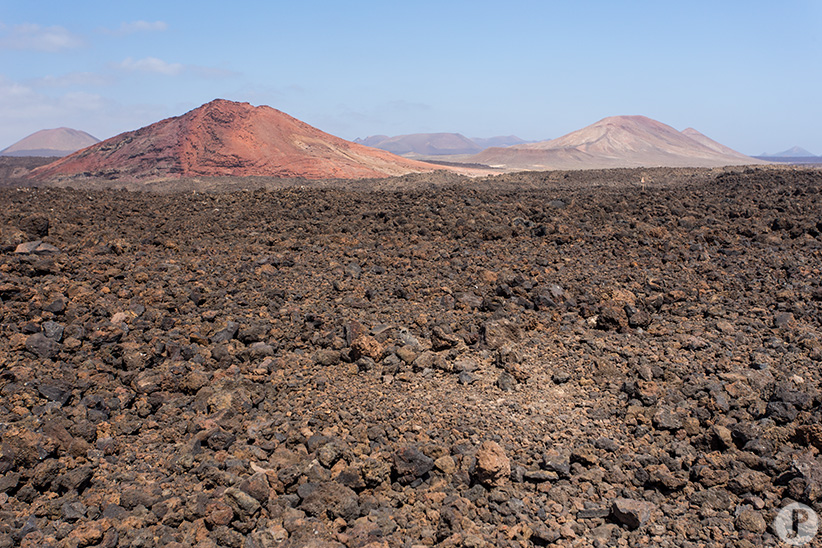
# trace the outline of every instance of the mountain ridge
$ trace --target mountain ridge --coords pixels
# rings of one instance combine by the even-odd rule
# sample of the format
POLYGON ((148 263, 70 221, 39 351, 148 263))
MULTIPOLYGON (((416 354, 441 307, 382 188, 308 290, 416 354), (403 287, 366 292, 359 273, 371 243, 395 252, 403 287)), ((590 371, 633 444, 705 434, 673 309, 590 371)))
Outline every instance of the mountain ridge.
POLYGON ((417 133, 392 136, 378 134, 353 140, 356 143, 382 149, 399 155, 440 156, 474 154, 493 146, 505 147, 527 142, 513 135, 484 138, 469 138, 460 133, 453 133, 441 132, 439 133, 417 133))
POLYGON ((136 130, 123 133, 37 169, 31 173, 31 177, 42 181, 96 178, 114 180, 151 180, 189 177, 250 176, 315 179, 336 178, 376 178, 418 172, 434 171, 435 167, 347 141, 324 132, 269 106, 257 106, 220 99, 216 99, 182 115, 168 118, 136 130))
POLYGON ((385 136, 371 136, 361 140, 355 140, 354 142, 381 149, 399 155, 415 154, 429 156, 468 154, 479 152, 482 148, 471 140, 459 133, 419 133, 400 135, 391 137, 385 136))
POLYGON ((797 146, 794 146, 781 152, 771 154, 767 153, 762 153, 759 157, 770 158, 814 158, 818 156, 801 147, 797 146))
POLYGON ((607 117, 595 123, 552 140, 511 146, 507 148, 489 148, 467 159, 472 162, 509 169, 578 169, 663 166, 668 167, 718 167, 728 165, 755 164, 764 162, 741 154, 710 139, 689 127, 690 136, 663 123, 644 116, 631 115, 607 117))

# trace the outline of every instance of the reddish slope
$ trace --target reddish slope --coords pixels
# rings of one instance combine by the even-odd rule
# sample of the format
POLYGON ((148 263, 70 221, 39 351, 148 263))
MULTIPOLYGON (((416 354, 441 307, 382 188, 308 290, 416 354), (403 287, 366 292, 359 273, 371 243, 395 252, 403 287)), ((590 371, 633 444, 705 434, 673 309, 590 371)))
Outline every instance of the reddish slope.
POLYGON ((330 135, 272 108, 222 100, 215 100, 181 116, 167 119, 135 131, 124 133, 38 169, 31 173, 33 177, 45 181, 90 178, 121 180, 150 180, 199 176, 265 176, 285 178, 360 178, 381 177, 434 170, 431 165, 412 161, 381 151, 358 145, 330 135))
POLYGON ((756 160, 731 151, 718 149, 721 145, 708 146, 703 140, 697 140, 662 123, 643 116, 617 116, 606 118, 582 129, 553 140, 504 148, 491 148, 472 157, 469 161, 509 168, 532 169, 575 169, 652 166, 683 167, 709 167, 761 163, 756 160))

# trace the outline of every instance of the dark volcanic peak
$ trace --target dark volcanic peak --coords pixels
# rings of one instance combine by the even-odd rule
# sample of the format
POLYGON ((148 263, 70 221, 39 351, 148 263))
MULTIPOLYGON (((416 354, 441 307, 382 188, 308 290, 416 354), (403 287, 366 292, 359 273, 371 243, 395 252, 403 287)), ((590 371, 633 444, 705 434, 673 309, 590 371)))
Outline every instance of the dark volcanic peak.
POLYGON ((98 178, 116 180, 150 180, 187 177, 244 176, 294 177, 312 179, 381 177, 433 170, 431 166, 401 158, 388 153, 359 145, 328 134, 273 108, 217 99, 181 116, 166 119, 146 127, 116 136, 35 171, 32 175, 40 180, 49 181, 82 178, 98 178))
POLYGON ((0 155, 5 156, 64 156, 99 142, 99 140, 86 132, 64 127, 60 128, 41 130, 30 135, 1 151, 0 155))
POLYGON ((530 169, 577 169, 662 166, 671 167, 712 167, 728 165, 755 164, 760 161, 740 154, 711 140, 692 129, 681 132, 667 125, 643 116, 616 116, 603 119, 596 123, 553 140, 513 146, 506 148, 490 148, 472 157, 473 162, 509 168, 530 169))

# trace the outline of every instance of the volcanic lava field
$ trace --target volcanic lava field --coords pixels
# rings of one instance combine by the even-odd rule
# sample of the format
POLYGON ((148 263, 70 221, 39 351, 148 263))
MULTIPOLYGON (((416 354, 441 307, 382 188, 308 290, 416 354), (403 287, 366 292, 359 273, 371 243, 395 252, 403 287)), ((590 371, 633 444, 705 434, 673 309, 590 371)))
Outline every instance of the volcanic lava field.
POLYGON ((374 181, 283 184, 236 178, 206 193, 194 182, 175 192, 156 193, 82 188, 0 188, 0 547, 138 547, 197 548, 483 546, 780 546, 772 521, 779 510, 795 500, 822 512, 822 394, 822 170, 741 166, 723 169, 663 169, 529 173, 472 179, 443 174, 424 174, 374 181))

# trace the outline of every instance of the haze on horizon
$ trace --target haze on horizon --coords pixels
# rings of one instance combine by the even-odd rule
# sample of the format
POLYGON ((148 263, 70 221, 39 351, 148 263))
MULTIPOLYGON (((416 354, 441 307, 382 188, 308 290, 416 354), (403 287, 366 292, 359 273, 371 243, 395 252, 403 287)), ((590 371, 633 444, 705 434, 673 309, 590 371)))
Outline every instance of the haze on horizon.
POLYGON ((0 149, 40 129, 66 126, 88 132, 102 139, 183 113, 217 97, 272 106, 332 134, 351 140, 376 134, 458 132, 473 138, 514 134, 529 141, 558 137, 612 115, 642 114, 681 130, 690 126, 725 145, 751 156, 799 146, 822 155, 822 102, 818 97, 822 76, 816 68, 822 64, 822 2, 814 0, 664 3, 587 1, 568 3, 527 1, 499 2, 477 1, 390 3, 370 1, 248 2, 233 6, 211 1, 196 3, 196 9, 170 2, 110 3, 48 1, 0 4, 0 149))

